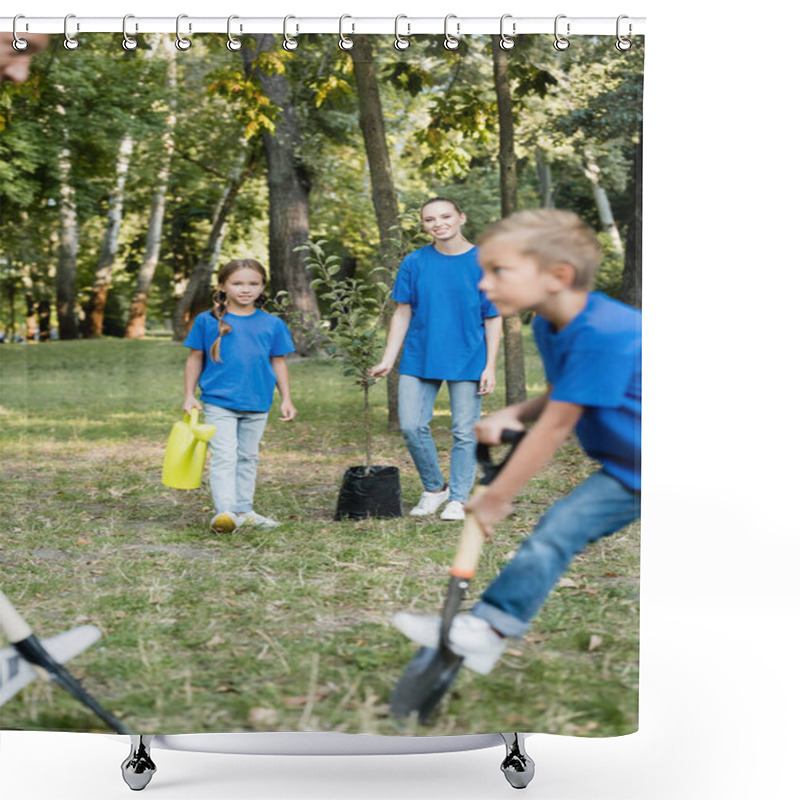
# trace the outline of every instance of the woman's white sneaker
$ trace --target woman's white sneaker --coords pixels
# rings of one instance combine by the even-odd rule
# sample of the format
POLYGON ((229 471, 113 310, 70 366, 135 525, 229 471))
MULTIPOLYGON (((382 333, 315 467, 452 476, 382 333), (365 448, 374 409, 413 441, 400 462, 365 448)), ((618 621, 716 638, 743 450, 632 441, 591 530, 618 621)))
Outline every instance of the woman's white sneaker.
POLYGON ((440 516, 441 520, 454 521, 463 521, 466 516, 463 503, 459 501, 451 500, 445 507, 440 516))
POLYGON ((424 491, 418 503, 409 513, 410 516, 426 516, 434 514, 442 504, 448 500, 449 494, 449 487, 445 486, 441 491, 435 492, 424 491))
MULTIPOLYGON (((460 613, 454 618, 449 634, 449 643, 453 652, 463 657, 465 667, 480 674, 488 674, 499 659, 507 644, 507 639, 493 630, 487 621, 468 613, 460 613)), ((409 638, 425 647, 438 648, 441 626, 441 617, 437 615, 417 615, 406 612, 399 612, 393 616, 393 624, 409 638)))

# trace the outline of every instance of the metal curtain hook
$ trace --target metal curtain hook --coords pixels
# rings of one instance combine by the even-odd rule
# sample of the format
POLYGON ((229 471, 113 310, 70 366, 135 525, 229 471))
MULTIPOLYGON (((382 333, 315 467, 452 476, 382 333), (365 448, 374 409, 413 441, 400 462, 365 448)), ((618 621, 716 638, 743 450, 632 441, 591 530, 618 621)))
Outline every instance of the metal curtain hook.
MULTIPOLYGON (((289 20, 294 20, 297 18, 291 15, 284 16, 283 31, 284 40, 282 44, 284 50, 291 51, 297 49, 298 45, 297 39, 290 37, 288 33, 288 24, 289 20)), ((296 33, 299 32, 297 24, 296 27, 296 33)))
POLYGON ((505 21, 512 18, 512 14, 504 14, 500 20, 500 33, 499 46, 504 50, 509 50, 514 48, 516 43, 513 37, 516 33, 516 23, 512 21, 512 35, 506 34, 504 29, 505 21))
MULTIPOLYGON (((616 41, 615 46, 619 51, 623 52, 628 50, 633 46, 630 38, 621 35, 621 21, 624 19, 630 19, 625 15, 621 15, 617 18, 616 25, 616 41)), ((632 29, 630 21, 628 24, 628 35, 630 36, 632 29)))
MULTIPOLYGON (((68 28, 70 19, 74 19, 77 15, 73 14, 66 14, 64 21, 64 40, 63 45, 66 49, 71 51, 77 49, 79 46, 79 42, 77 39, 70 35, 68 28)), ((79 30, 79 25, 76 23, 76 31, 79 30)))
MULTIPOLYGON (((175 46, 178 50, 185 51, 191 47, 192 43, 190 39, 182 35, 180 30, 181 20, 187 18, 188 14, 179 14, 176 20, 176 35, 175 46)), ((189 30, 191 33, 191 22, 189 25, 189 30)))
MULTIPOLYGON (((569 41, 559 34, 559 21, 568 17, 563 14, 555 16, 554 31, 555 38, 554 41, 554 48, 558 51, 565 51, 570 45, 569 41)), ((567 34, 570 34, 570 23, 567 21, 567 34)))
POLYGON ((17 32, 17 26, 18 20, 26 18, 24 15, 19 14, 14 16, 12 24, 12 36, 13 34, 12 46, 16 52, 23 52, 28 49, 29 44, 28 40, 20 37, 17 32))
MULTIPOLYGON (((349 50, 353 48, 354 44, 353 39, 344 35, 343 30, 344 20, 353 18, 349 15, 341 15, 339 22, 339 47, 343 50, 349 50)), ((351 32, 354 32, 355 28, 354 24, 351 23, 351 32)))
MULTIPOLYGON (((135 19, 134 15, 128 14, 123 17, 122 28, 123 39, 121 45, 126 51, 131 51, 136 49, 138 45, 138 41, 136 38, 129 35, 127 29, 127 24, 129 19, 135 19)), ((135 30, 138 30, 138 22, 135 25, 135 30)))
MULTIPOLYGON (((394 47, 399 51, 406 50, 410 45, 410 40, 399 35, 399 23, 401 19, 408 19, 407 15, 398 15, 395 19, 395 38, 394 47)), ((407 23, 407 35, 410 35, 410 23, 407 23)))
MULTIPOLYGON (((227 49, 232 52, 240 50, 242 46, 241 40, 232 36, 231 29, 231 24, 234 19, 239 19, 239 17, 235 15, 228 16, 227 25, 227 32, 228 40, 226 44, 227 49)), ((240 33, 242 28, 240 24, 240 33)))
MULTIPOLYGON (((450 19, 457 19, 457 15, 453 14, 449 14, 445 17, 444 24, 444 35, 445 37, 443 43, 444 48, 451 51, 456 50, 459 46, 459 40, 450 34, 448 28, 450 19)), ((456 34, 460 34, 460 22, 456 21, 456 34)))

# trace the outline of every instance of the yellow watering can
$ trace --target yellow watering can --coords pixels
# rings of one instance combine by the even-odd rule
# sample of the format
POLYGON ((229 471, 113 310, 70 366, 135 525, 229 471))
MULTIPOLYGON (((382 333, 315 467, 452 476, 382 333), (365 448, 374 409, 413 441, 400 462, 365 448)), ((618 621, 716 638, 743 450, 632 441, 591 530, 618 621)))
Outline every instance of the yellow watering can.
POLYGON ((215 426, 207 424, 198 424, 198 408, 191 408, 191 414, 184 414, 184 420, 173 425, 167 444, 162 471, 162 483, 169 487, 179 489, 195 489, 201 486, 208 441, 212 438, 215 432, 215 426))

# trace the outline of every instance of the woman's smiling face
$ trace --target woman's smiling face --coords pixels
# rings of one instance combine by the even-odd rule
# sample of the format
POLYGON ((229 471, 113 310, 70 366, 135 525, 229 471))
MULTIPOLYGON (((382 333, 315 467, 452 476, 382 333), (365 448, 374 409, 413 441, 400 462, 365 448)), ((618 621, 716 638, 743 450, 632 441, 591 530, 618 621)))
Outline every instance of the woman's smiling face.
POLYGON ((436 241, 447 241, 460 235, 462 226, 466 223, 466 215, 458 211, 456 207, 449 201, 434 201, 424 206, 421 213, 422 225, 424 230, 436 241))

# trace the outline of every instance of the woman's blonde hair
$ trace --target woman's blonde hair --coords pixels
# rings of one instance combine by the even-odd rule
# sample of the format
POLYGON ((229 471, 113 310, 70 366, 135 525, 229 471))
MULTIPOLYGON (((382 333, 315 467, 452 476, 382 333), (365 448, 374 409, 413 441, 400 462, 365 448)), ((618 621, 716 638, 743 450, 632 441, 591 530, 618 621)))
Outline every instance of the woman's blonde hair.
MULTIPOLYGON (((220 268, 217 279, 218 287, 213 296, 213 306, 210 313, 218 320, 218 336, 210 348, 210 355, 213 361, 221 363, 220 350, 221 338, 231 332, 232 328, 223 318, 227 310, 227 297, 221 286, 236 272, 245 268, 253 270, 260 274, 265 285, 267 281, 267 272, 261 263, 254 259, 237 259, 229 262, 220 268)), ((266 295, 263 291, 255 301, 256 308, 260 308, 266 301, 266 295)))
POLYGON ((566 263, 573 267, 575 275, 572 288, 590 291, 601 260, 601 249, 595 233, 573 212, 554 209, 540 209, 538 210, 517 212, 493 224, 483 231, 477 241, 479 245, 499 236, 513 237, 520 253, 534 256, 542 269, 546 269, 558 263, 566 263))

